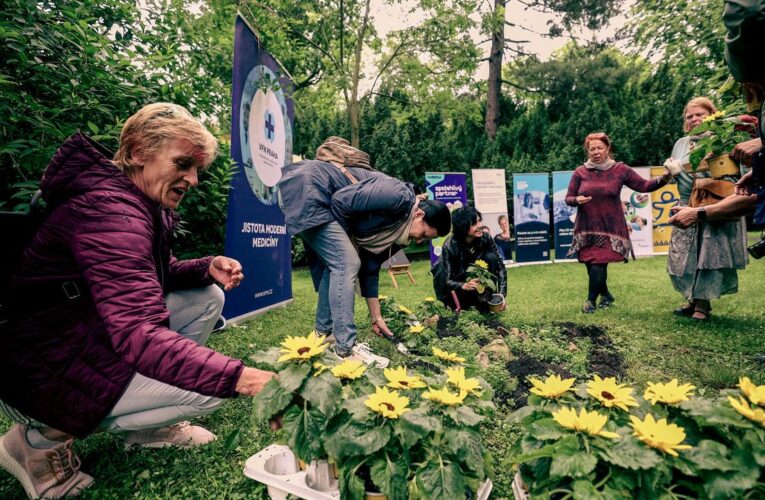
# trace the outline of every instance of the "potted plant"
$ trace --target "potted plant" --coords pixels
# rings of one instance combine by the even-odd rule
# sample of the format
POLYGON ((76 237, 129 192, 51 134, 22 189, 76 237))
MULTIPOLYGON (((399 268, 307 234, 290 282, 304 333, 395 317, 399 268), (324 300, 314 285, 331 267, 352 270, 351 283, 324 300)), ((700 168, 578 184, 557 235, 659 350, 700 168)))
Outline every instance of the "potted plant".
POLYGON ((477 290, 480 299, 488 304, 491 312, 500 312, 505 301, 504 297, 500 294, 496 292, 496 277, 488 268, 488 263, 481 259, 479 259, 467 267, 467 281, 477 279, 479 283, 477 290))
POLYGON ((271 380, 253 399, 253 418, 260 424, 281 415, 283 431, 288 445, 301 461, 308 463, 314 460, 327 459, 322 440, 308 439, 311 435, 325 432, 331 419, 341 411, 340 402, 344 388, 341 377, 334 375, 332 371, 357 378, 362 376, 366 367, 360 363, 352 365, 348 362, 342 363, 340 358, 329 351, 323 337, 313 332, 305 337, 289 336, 277 347, 253 355, 252 359, 277 370, 279 376, 271 380))
POLYGON ((270 381, 253 400, 255 421, 263 422, 282 414, 283 435, 297 457, 308 462, 321 459, 336 463, 341 499, 362 498, 372 485, 389 500, 412 498, 475 498, 480 485, 486 486, 490 469, 488 455, 478 426, 493 409, 491 388, 482 380, 468 376, 461 364, 464 360, 455 353, 434 350, 435 359, 447 367, 434 376, 419 375, 402 366, 383 370, 340 359, 328 352, 322 338, 313 333, 306 337, 288 337, 279 347, 253 356, 254 360, 278 368, 279 377, 270 381))
POLYGON ((394 334, 398 335, 413 326, 421 325, 414 311, 403 305, 397 303, 394 298, 383 295, 379 297, 381 308, 381 314, 388 327, 394 334))
POLYGON ((489 456, 483 445, 479 425, 492 409, 491 390, 486 383, 476 378, 467 377, 463 367, 454 365, 435 378, 429 378, 412 373, 403 367, 384 370, 387 383, 370 394, 346 400, 343 405, 347 413, 337 421, 325 439, 328 453, 339 463, 341 498, 359 498, 364 494, 366 477, 388 500, 433 498, 464 499, 468 494, 475 496, 479 486, 488 478, 489 456))
POLYGON ((520 478, 531 496, 563 495, 586 498, 719 498, 762 496, 765 485, 765 407, 765 386, 756 386, 747 379, 740 379, 740 392, 716 398, 702 398, 694 395, 694 387, 674 380, 664 383, 649 383, 642 397, 631 387, 612 378, 602 379, 596 376, 584 384, 574 387, 575 380, 551 376, 544 380, 531 379, 533 386, 527 405, 514 413, 511 419, 522 428, 524 435, 514 448, 514 461, 520 465, 520 478))
POLYGON ((729 154, 737 143, 750 139, 750 135, 748 131, 753 126, 736 116, 727 116, 721 111, 705 117, 704 121, 688 133, 692 136, 697 136, 689 157, 689 161, 694 172, 702 166, 702 162, 706 162, 713 178, 718 178, 731 175, 740 175, 739 166, 730 158, 729 154))

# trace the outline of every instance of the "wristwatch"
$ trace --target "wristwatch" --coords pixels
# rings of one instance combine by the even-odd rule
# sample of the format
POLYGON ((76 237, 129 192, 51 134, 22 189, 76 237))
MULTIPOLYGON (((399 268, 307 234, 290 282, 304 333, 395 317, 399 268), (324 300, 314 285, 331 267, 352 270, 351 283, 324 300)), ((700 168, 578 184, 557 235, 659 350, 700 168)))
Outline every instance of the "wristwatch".
POLYGON ((707 215, 705 207, 701 206, 703 207, 698 207, 697 212, 697 214, 698 220, 702 221, 706 221, 707 219, 707 215))

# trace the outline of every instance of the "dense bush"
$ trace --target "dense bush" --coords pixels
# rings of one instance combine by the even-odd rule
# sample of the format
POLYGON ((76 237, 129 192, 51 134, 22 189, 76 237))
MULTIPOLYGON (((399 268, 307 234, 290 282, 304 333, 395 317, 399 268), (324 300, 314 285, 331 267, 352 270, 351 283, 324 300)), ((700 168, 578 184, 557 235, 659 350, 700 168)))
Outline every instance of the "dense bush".
MULTIPOLYGON (((233 10, 221 8, 222 18, 228 12, 229 34, 212 22, 217 18, 205 10, 197 16, 189 16, 182 3, 156 5, 149 1, 150 20, 140 13, 137 3, 127 0, 108 0, 99 2, 72 0, 29 2, 21 0, 6 0, 0 13, 0 175, 0 208, 21 210, 25 208, 47 164, 60 144, 77 130, 81 130, 110 149, 115 151, 123 121, 147 103, 167 100, 185 106, 196 116, 217 117, 207 124, 216 135, 221 136, 218 126, 229 122, 226 114, 230 108, 229 82, 221 80, 230 77, 230 48, 233 29, 233 10), (209 45, 210 54, 196 48, 209 45)), ((176 248, 183 257, 222 252, 229 185, 232 172, 228 145, 223 143, 220 157, 201 178, 200 188, 193 191, 181 206, 183 222, 176 248)))

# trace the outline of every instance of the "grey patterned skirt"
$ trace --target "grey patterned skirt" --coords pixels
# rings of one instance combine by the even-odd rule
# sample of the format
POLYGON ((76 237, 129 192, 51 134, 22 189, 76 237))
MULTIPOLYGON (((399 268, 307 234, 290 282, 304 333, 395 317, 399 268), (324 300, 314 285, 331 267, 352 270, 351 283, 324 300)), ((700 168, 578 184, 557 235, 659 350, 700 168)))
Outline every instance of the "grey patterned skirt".
POLYGON ((729 221, 704 221, 685 229, 675 227, 672 231, 667 267, 674 288, 688 300, 697 299, 707 300, 718 299, 721 295, 736 293, 738 289, 737 269, 744 269, 748 262, 748 255, 746 251, 746 231, 744 218, 729 221))

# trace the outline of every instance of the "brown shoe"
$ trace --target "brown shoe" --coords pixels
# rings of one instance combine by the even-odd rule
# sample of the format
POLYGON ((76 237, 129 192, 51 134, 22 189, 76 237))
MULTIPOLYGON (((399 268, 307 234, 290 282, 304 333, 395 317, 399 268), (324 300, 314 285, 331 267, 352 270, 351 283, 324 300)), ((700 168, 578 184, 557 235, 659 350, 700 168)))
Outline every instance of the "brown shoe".
POLYGON ((690 318, 698 322, 704 322, 709 321, 710 317, 709 311, 706 311, 697 307, 696 307, 692 315, 690 318))
POLYGON ((0 440, 0 466, 12 475, 19 481, 30 498, 55 499, 78 495, 93 483, 93 478, 89 475, 79 471, 80 461, 72 450, 73 439, 63 442, 51 448, 41 449, 32 447, 26 439, 27 426, 20 424, 15 424, 0 440))
POLYGON ((218 439, 214 434, 199 426, 193 426, 187 420, 167 427, 135 431, 131 431, 125 434, 124 444, 126 448, 133 446, 139 446, 149 448, 161 448, 171 446, 187 448, 206 444, 218 439))
POLYGON ((678 316, 686 317, 690 317, 694 314, 695 306, 695 302, 691 302, 684 305, 673 310, 673 313, 678 316))

